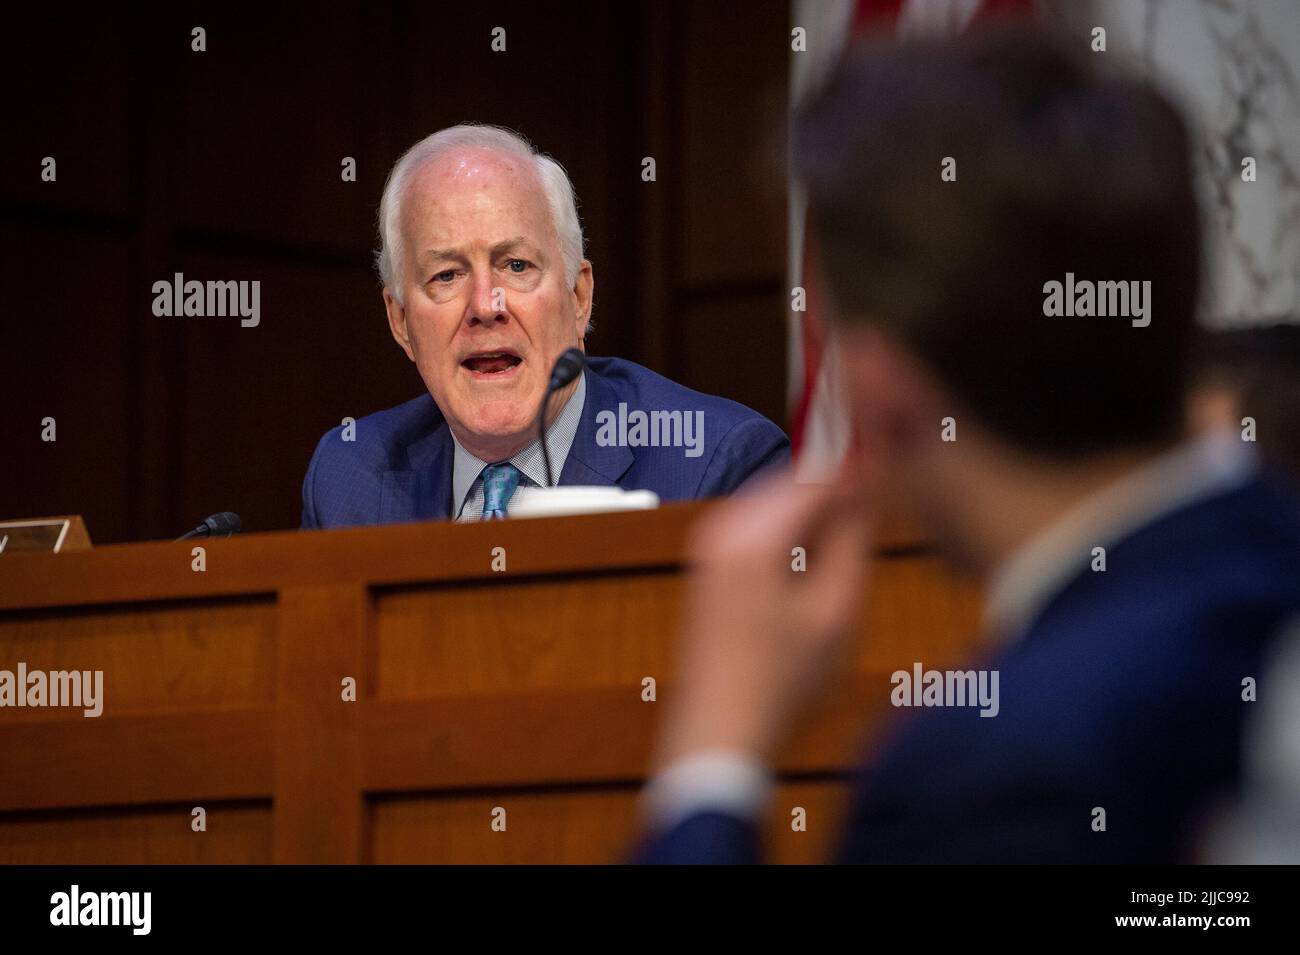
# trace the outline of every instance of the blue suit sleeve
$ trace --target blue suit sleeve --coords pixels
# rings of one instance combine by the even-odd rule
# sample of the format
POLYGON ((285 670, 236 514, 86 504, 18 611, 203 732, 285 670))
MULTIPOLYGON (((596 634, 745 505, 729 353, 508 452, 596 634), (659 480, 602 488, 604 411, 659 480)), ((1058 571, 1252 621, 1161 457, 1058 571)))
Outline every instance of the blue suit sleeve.
POLYGON ((302 512, 301 529, 318 529, 320 525, 316 510, 314 492, 315 474, 318 462, 321 456, 324 439, 322 439, 315 450, 309 463, 302 486, 302 512))
POLYGON ((741 421, 729 430, 720 441, 712 456, 695 496, 702 497, 729 495, 749 480, 762 473, 789 464, 791 453, 789 439, 778 427, 766 418, 755 416, 741 421))
POLYGON ((730 815, 714 812, 701 812, 688 817, 666 832, 651 836, 638 847, 632 859, 636 864, 657 865, 711 864, 716 865, 757 864, 760 860, 758 831, 753 823, 730 815))

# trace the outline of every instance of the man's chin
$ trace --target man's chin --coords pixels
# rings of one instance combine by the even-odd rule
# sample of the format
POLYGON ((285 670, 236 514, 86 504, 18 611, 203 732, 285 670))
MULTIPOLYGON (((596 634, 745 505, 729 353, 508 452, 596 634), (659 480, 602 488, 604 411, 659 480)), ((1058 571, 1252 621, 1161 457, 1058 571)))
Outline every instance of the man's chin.
POLYGON ((524 387, 522 381, 510 386, 504 384, 468 382, 468 386, 455 389, 453 406, 459 420, 473 426, 476 432, 503 435, 527 426, 536 415, 541 398, 541 389, 537 387, 524 387))
POLYGON ((457 416, 461 424, 460 430, 468 432, 468 438, 481 447, 503 448, 515 445, 522 446, 532 440, 535 421, 534 409, 527 408, 521 403, 505 409, 499 403, 488 409, 481 409, 457 416))

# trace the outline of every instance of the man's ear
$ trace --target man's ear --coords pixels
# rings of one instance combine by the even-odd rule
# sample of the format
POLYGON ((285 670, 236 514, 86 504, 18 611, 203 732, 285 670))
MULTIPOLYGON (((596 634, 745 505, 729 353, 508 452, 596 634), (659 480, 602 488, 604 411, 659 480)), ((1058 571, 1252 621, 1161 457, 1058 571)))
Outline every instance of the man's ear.
POLYGON ((581 264, 574 286, 576 334, 579 341, 583 341, 592 310, 594 295, 594 272, 591 262, 584 259, 581 264))
POLYGON ((839 327, 838 332, 842 367, 855 434, 855 441, 866 453, 891 456, 905 450, 925 427, 925 419, 935 411, 929 378, 907 349, 893 338, 874 326, 864 324, 857 327, 839 327))
POLYGON ((941 429, 943 417, 958 415, 950 396, 929 366, 909 347, 893 336, 881 333, 881 373, 885 379, 890 413, 888 422, 891 442, 899 452, 910 452, 918 447, 932 448, 941 429))
POLYGON ((868 329, 845 326, 835 327, 835 358, 839 364, 844 386, 843 395, 847 405, 851 433, 850 446, 862 454, 865 460, 876 460, 889 453, 887 420, 891 401, 887 360, 878 337, 868 329))
POLYGON ((411 361, 415 362, 415 356, 408 329, 404 307, 395 298, 386 286, 383 291, 383 297, 386 311, 392 335, 411 361))

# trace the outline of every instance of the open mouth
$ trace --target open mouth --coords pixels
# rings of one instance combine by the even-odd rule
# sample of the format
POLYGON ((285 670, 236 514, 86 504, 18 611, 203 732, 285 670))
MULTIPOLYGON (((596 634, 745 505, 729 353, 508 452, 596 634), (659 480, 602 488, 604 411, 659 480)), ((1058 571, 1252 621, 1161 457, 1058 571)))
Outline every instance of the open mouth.
POLYGON ((474 378, 485 379, 496 379, 510 377, 523 360, 518 355, 508 349, 500 351, 488 351, 475 353, 462 360, 461 364, 474 378))

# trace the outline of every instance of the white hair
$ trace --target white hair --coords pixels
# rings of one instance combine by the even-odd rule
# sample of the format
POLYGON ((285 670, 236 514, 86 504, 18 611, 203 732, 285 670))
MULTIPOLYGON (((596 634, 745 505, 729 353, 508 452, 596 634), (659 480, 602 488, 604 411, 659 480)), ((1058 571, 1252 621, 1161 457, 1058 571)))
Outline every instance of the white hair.
POLYGON ((404 250, 401 209, 409 181, 427 163, 454 150, 472 148, 486 149, 532 160, 549 208, 563 259, 567 288, 574 287, 583 259, 584 240, 572 184, 565 170, 558 162, 535 149, 525 138, 505 128, 480 124, 462 124, 438 131, 417 142, 402 155, 390 171, 383 190, 378 219, 381 247, 376 254, 376 265, 383 284, 400 304, 404 304, 402 289, 402 265, 404 250))

